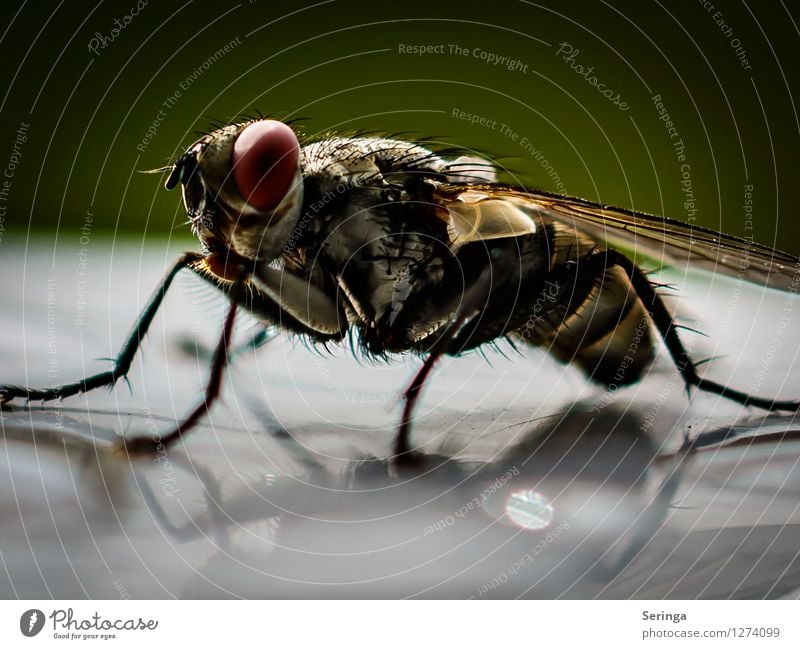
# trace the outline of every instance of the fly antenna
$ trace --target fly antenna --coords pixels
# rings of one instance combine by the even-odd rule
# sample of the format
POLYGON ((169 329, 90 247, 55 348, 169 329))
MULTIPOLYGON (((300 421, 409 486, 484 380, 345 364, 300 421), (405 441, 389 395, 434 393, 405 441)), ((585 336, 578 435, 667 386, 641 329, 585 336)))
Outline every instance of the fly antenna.
POLYGON ((137 170, 138 173, 145 174, 157 174, 172 170, 175 166, 173 165, 166 166, 154 169, 144 170, 137 170))

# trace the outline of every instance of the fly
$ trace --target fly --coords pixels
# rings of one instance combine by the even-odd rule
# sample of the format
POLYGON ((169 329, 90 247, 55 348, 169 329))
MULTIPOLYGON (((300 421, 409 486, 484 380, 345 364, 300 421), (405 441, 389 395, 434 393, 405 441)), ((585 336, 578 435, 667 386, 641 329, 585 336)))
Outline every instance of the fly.
POLYGON ((352 329, 367 355, 416 352, 426 359, 404 393, 405 402, 394 443, 394 463, 402 464, 418 458, 410 439, 413 409, 432 367, 444 355, 457 355, 503 337, 545 349, 562 361, 574 363, 598 384, 637 383, 654 357, 657 337, 661 338, 687 386, 717 394, 744 405, 770 410, 799 411, 800 402, 757 397, 702 377, 682 344, 674 321, 655 285, 625 251, 658 261, 685 262, 783 290, 797 289, 800 259, 757 244, 679 222, 582 200, 498 183, 492 165, 477 158, 429 149, 419 143, 388 138, 331 136, 304 142, 287 123, 262 119, 226 126, 199 139, 171 166, 166 189, 181 185, 184 205, 202 252, 185 252, 166 273, 125 342, 111 369, 65 385, 42 389, 0 385, 0 401, 59 399, 113 384, 127 375, 133 358, 176 274, 187 268, 226 294, 231 303, 214 353, 203 401, 158 442, 147 435, 118 439, 116 451, 133 455, 153 455, 159 445, 176 443, 203 417, 220 393, 237 308, 243 308, 265 325, 303 336, 315 343, 341 342, 352 329))

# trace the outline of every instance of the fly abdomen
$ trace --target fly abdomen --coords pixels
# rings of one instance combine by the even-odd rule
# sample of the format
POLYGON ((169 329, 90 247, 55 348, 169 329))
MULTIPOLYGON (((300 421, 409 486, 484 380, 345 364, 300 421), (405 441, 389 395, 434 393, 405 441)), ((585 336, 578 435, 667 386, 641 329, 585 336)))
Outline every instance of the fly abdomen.
POLYGON ((576 364, 595 380, 606 385, 625 385, 637 381, 655 356, 648 316, 626 274, 618 267, 603 270, 598 276, 586 262, 578 262, 574 268, 555 273, 547 280, 536 305, 539 309, 518 333, 529 343, 544 347, 560 360, 576 364))
POLYGON ((592 343, 580 346, 577 350, 575 360, 582 369, 595 380, 606 385, 626 385, 638 381, 653 359, 655 352, 650 331, 649 319, 642 305, 637 302, 621 315, 620 320, 614 326, 608 327, 605 335, 592 343))

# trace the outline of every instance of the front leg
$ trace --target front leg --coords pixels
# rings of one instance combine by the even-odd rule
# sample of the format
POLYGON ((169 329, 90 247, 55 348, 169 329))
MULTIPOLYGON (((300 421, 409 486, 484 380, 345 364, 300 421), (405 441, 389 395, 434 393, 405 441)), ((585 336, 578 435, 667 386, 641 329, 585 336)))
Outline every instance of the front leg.
POLYGON ((119 438, 112 447, 112 454, 145 457, 150 457, 158 453, 161 448, 167 448, 182 438, 184 434, 196 426, 211 407, 220 394, 223 374, 228 361, 228 354, 238 302, 241 300, 246 274, 245 270, 241 269, 240 276, 234 283, 230 291, 230 307, 224 323, 221 335, 212 359, 212 363, 203 401, 167 434, 159 437, 142 435, 130 438, 119 438))
MULTIPOLYGON (((257 271, 256 276, 247 282, 248 290, 236 292, 235 299, 238 304, 249 311, 265 325, 278 325, 296 333, 308 335, 317 339, 340 339, 343 320, 339 315, 334 302, 314 287, 303 283, 300 278, 266 267, 257 271)), ((102 387, 112 388, 119 379, 126 377, 143 340, 175 277, 183 269, 189 269, 232 298, 234 282, 225 280, 212 272, 206 258, 199 253, 187 252, 176 260, 150 298, 126 339, 110 370, 92 375, 71 383, 45 388, 37 388, 14 385, 0 385, 0 405, 19 399, 49 401, 65 398, 102 387)))
POLYGON ((212 259, 196 253, 185 253, 174 264, 151 297, 125 342, 111 370, 87 377, 76 382, 44 389, 15 386, 0 386, 0 404, 18 398, 50 400, 63 398, 104 386, 113 387, 117 380, 127 375, 133 360, 174 278, 180 270, 187 268, 209 281, 229 297, 231 306, 212 360, 210 375, 202 402, 168 434, 158 439, 142 436, 119 440, 111 451, 116 453, 138 456, 149 456, 174 443, 199 422, 220 394, 222 377, 229 358, 229 350, 236 310, 240 305, 250 311, 266 325, 277 324, 294 332, 308 335, 318 340, 341 339, 346 322, 340 313, 337 304, 319 289, 300 278, 265 266, 253 268, 243 263, 235 269, 236 280, 231 281, 215 274, 211 269, 217 266, 212 259))
POLYGON ((68 397, 102 387, 113 387, 120 378, 126 377, 132 362, 173 280, 180 270, 191 266, 203 258, 199 253, 186 252, 175 262, 151 297, 125 341, 117 357, 111 370, 92 375, 72 383, 46 388, 34 388, 11 385, 0 385, 0 406, 16 398, 47 401, 68 397))
POLYGON ((211 266, 207 262, 192 266, 193 270, 216 285, 229 297, 230 307, 213 358, 203 400, 168 434, 156 437, 143 435, 119 439, 111 450, 116 455, 140 457, 151 457, 180 440, 208 413, 221 392, 223 374, 231 355, 229 351, 236 311, 239 306, 246 308, 255 315, 270 322, 277 322, 298 332, 324 339, 339 337, 342 323, 336 304, 319 289, 305 282, 297 276, 281 272, 264 265, 253 268, 243 265, 236 269, 235 281, 224 280, 210 271, 211 266))

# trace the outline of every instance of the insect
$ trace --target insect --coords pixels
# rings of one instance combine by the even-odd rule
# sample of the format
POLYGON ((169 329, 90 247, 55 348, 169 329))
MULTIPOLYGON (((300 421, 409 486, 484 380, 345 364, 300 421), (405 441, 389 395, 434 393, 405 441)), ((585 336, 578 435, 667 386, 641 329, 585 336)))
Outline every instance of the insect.
MULTIPOLYGON (((174 444, 196 424, 219 395, 237 308, 244 308, 265 325, 304 336, 314 343, 341 341, 351 332, 367 354, 418 352, 426 360, 404 393, 405 401, 394 445, 396 464, 416 458, 410 438, 412 410, 433 365, 444 355, 457 355, 502 337, 545 348, 562 361, 574 363, 596 382, 609 385, 624 362, 623 384, 638 382, 654 356, 659 336, 688 387, 712 392, 742 404, 769 410, 798 411, 800 403, 753 396, 702 377, 683 346, 672 316, 655 285, 624 250, 654 259, 687 262, 785 290, 797 285, 800 260, 770 248, 683 223, 566 197, 497 183, 493 167, 479 158, 426 148, 422 143, 379 137, 329 136, 304 143, 290 125, 273 119, 257 119, 223 127, 200 138, 168 168, 167 190, 181 185, 185 208, 203 252, 186 252, 169 269, 131 331, 111 369, 65 385, 43 389, 0 386, 0 399, 53 400, 113 384, 128 373, 132 360, 175 275, 184 268, 195 273, 227 295, 231 304, 213 357, 204 398, 160 443, 174 444), (642 340, 632 352, 631 341, 636 334, 642 340), (642 334, 635 331, 642 320, 648 325, 642 334)), ((131 455, 152 454, 158 444, 148 436, 120 438, 117 451, 131 455)))

